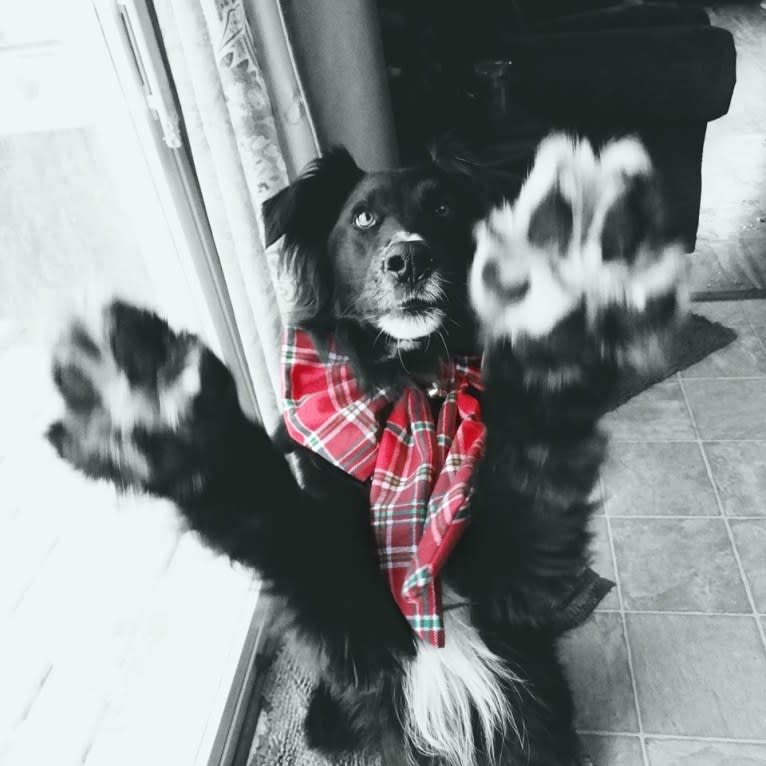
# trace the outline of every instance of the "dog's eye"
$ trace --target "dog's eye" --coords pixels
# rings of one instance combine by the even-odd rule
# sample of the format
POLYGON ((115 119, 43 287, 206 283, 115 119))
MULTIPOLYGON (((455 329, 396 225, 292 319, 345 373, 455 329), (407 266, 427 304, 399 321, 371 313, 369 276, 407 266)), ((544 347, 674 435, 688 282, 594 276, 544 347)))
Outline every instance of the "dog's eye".
POLYGON ((450 207, 446 203, 442 202, 435 206, 434 212, 437 216, 442 218, 450 216, 451 211, 450 207))
POLYGON ((357 212, 352 220, 355 227, 361 230, 365 230, 371 228, 376 224, 377 220, 376 216, 368 210, 364 209, 357 212))

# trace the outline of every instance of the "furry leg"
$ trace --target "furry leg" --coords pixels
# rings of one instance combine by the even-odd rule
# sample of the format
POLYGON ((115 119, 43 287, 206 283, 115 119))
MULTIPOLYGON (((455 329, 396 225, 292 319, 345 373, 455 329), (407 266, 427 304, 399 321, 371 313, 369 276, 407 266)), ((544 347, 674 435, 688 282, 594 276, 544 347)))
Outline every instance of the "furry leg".
POLYGON ((397 672, 402 660, 415 652, 412 634, 395 604, 378 569, 367 523, 367 499, 358 491, 335 492, 330 496, 310 495, 299 486, 285 461, 261 426, 248 420, 240 409, 232 376, 220 361, 193 336, 176 333, 157 315, 117 302, 106 309, 97 327, 73 326, 56 351, 54 376, 66 404, 65 416, 50 428, 49 438, 62 457, 87 474, 172 499, 185 520, 211 547, 258 571, 287 605, 293 628, 313 647, 320 662, 357 688, 376 683, 381 674, 397 672))

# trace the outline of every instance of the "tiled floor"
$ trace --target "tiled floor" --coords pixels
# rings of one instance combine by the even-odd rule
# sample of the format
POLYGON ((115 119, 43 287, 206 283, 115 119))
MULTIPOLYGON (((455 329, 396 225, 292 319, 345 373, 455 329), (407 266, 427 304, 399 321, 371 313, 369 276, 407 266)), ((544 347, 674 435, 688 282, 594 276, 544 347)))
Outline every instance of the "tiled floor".
MULTIPOLYGON (((735 343, 632 400, 605 420, 612 437, 611 458, 604 474, 605 513, 594 521, 594 567, 618 583, 593 619, 568 639, 564 654, 578 695, 579 723, 597 766, 766 766, 766 301, 702 303, 695 309, 739 332, 735 343)), ((737 49, 737 83, 729 113, 708 126, 702 170, 703 187, 697 252, 692 257, 692 288, 701 292, 766 288, 766 62, 766 12, 752 3, 719 5, 711 12, 712 22, 733 32, 737 49)))
POLYGON ((579 723, 597 766, 766 766, 766 301, 696 304, 695 310, 736 328, 740 337, 729 347, 667 381, 648 390, 605 418, 612 439, 610 458, 602 479, 605 501, 602 514, 594 520, 594 567, 618 583, 592 620, 567 638, 563 655, 576 690, 579 723))

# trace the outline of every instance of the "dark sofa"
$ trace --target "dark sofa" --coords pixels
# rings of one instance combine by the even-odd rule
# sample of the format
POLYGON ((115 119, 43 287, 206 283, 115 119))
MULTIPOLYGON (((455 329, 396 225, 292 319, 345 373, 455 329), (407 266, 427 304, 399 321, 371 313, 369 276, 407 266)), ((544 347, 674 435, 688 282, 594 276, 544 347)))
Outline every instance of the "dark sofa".
POLYGON ((712 26, 701 8, 654 2, 632 2, 607 5, 597 0, 579 2, 479 0, 469 22, 464 11, 427 13, 427 2, 413 15, 412 4, 398 7, 396 0, 381 0, 384 46, 389 67, 395 118, 404 162, 416 158, 434 138, 442 137, 440 155, 499 182, 502 193, 511 196, 527 169, 537 141, 551 130, 562 129, 580 133, 598 144, 615 135, 637 134, 645 141, 663 182, 668 212, 668 233, 681 239, 690 251, 694 249, 699 214, 702 151, 707 122, 727 113, 735 82, 736 59, 733 39, 727 31, 712 26))

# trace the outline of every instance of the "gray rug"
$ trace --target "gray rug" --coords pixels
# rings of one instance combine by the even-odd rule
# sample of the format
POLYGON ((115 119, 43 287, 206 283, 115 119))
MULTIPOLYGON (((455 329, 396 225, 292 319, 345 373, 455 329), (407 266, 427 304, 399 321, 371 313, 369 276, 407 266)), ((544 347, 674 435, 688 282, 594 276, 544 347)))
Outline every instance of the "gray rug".
POLYGON ((606 409, 611 411, 651 386, 699 362, 714 352, 729 345, 737 336, 736 331, 719 323, 711 321, 700 315, 692 313, 686 317, 682 326, 674 337, 672 345, 668 351, 666 363, 661 369, 648 373, 630 373, 624 375, 606 409))
POLYGON ((303 721, 307 711, 310 695, 314 685, 314 678, 296 661, 287 644, 278 649, 268 670, 261 692, 261 710, 247 766, 382 766, 378 761, 353 758, 331 762, 307 748, 303 733, 303 721))

